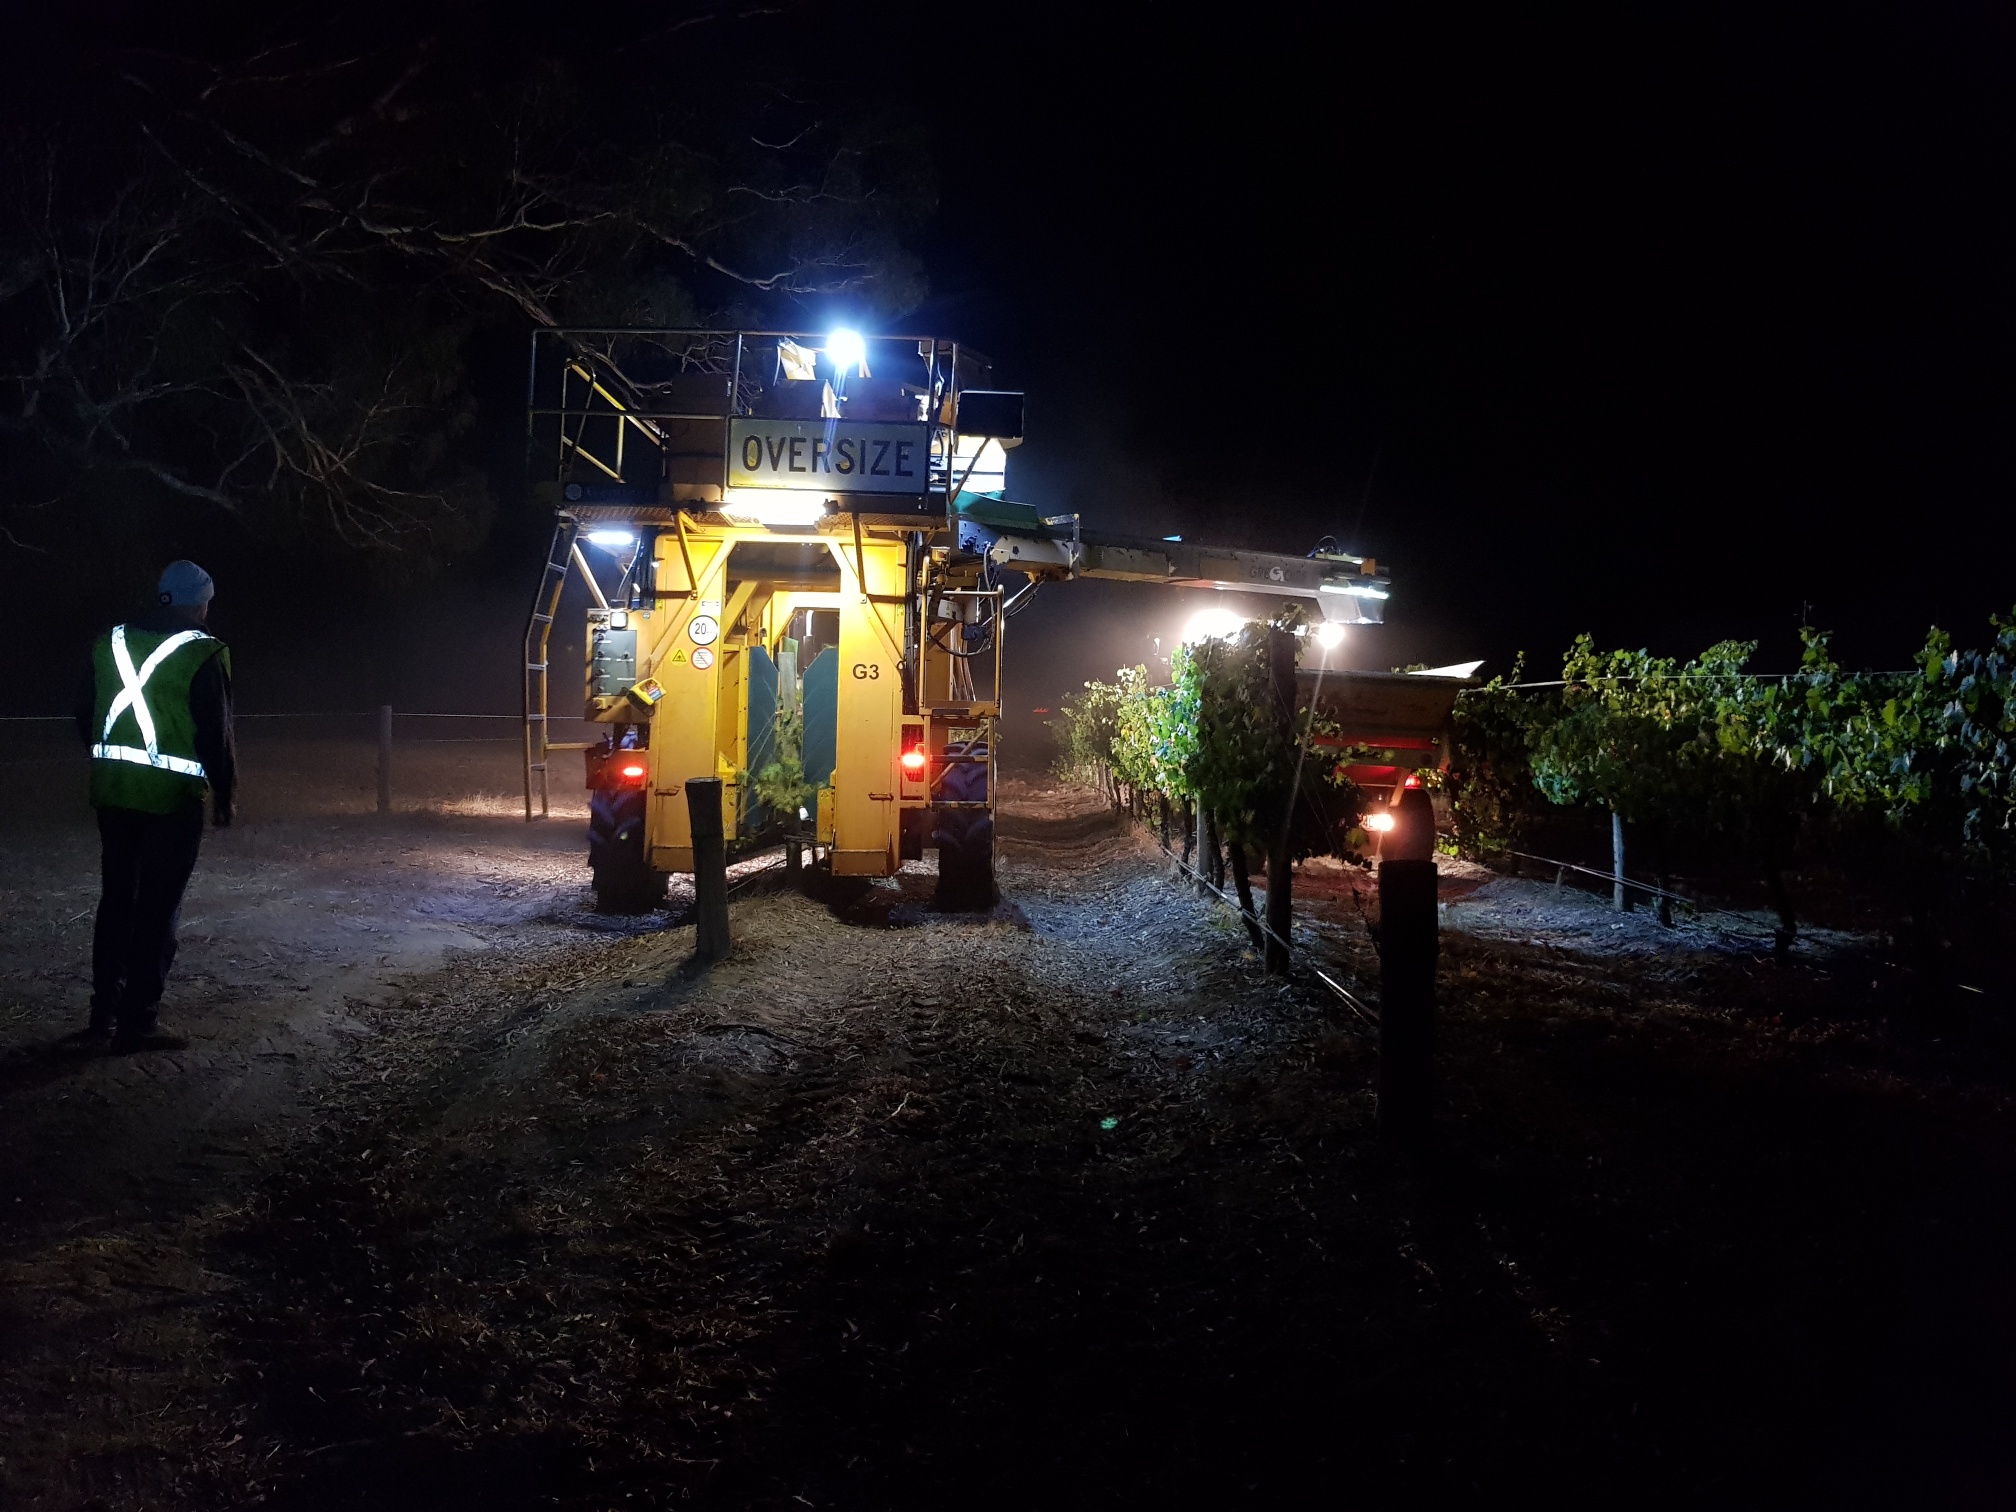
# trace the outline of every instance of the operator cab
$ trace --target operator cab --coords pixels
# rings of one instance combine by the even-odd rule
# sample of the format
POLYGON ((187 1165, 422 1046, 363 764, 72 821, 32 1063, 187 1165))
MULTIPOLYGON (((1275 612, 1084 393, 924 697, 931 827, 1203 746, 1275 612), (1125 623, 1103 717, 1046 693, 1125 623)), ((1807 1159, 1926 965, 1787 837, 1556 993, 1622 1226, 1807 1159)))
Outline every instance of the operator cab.
POLYGON ((1022 440, 1022 395, 993 387, 991 362, 968 346, 934 337, 865 337, 845 329, 824 334, 766 332, 541 330, 534 335, 530 416, 535 459, 551 473, 538 487, 558 504, 651 504, 711 508, 752 523, 807 524, 835 511, 945 518, 958 498, 997 495, 1005 481, 1005 451, 1022 440))

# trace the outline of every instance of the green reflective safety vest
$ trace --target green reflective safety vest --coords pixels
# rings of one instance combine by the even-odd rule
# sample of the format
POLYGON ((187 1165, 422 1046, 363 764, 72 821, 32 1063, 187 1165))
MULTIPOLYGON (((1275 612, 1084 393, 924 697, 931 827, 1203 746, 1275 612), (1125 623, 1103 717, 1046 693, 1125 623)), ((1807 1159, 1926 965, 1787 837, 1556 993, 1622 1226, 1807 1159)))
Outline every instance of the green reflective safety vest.
POLYGON ((227 654, 221 642, 196 628, 165 634, 120 625, 94 646, 95 711, 90 794, 93 805, 169 814, 202 797, 207 779, 195 749, 195 725, 190 706, 190 687, 199 669, 213 657, 227 654))

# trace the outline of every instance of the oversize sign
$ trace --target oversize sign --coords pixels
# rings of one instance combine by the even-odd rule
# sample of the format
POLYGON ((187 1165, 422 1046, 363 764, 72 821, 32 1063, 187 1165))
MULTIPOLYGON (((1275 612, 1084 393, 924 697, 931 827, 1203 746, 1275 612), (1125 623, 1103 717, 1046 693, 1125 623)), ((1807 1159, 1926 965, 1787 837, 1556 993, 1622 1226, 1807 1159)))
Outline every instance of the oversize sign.
POLYGON ((773 420, 737 418, 730 425, 729 487, 798 490, 836 494, 859 493, 922 495, 928 486, 929 428, 926 424, 859 422, 841 420, 773 420))

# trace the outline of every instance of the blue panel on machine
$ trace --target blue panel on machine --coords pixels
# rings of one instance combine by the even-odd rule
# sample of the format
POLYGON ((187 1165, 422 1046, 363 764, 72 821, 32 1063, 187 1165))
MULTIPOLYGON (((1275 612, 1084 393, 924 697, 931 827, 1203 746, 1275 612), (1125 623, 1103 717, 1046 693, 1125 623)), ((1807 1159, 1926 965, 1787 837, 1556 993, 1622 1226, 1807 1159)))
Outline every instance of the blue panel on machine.
MULTIPOLYGON (((776 716, 778 700, 778 668, 767 650, 757 645, 749 650, 746 746, 746 770, 753 778, 776 760, 776 716)), ((742 790, 745 826, 752 829, 766 822, 769 813, 746 784, 742 790)))
POLYGON ((806 781, 817 788, 830 784, 837 757, 837 714, 839 657, 836 648, 830 646, 821 650, 806 670, 803 679, 803 708, 804 712, 803 763, 806 781))

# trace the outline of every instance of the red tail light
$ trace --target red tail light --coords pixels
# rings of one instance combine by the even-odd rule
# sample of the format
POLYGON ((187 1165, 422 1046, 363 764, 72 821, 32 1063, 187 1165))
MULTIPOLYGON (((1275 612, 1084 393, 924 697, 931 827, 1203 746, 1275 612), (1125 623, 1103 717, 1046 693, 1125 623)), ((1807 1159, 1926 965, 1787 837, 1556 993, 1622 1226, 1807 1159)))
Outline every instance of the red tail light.
POLYGON ((585 773, 586 785, 590 790, 605 793, 645 789, 650 769, 648 756, 642 748, 601 746, 589 748, 586 752, 585 773))
POLYGON ((900 758, 901 765, 909 772, 916 773, 922 771, 927 763, 926 752, 920 747, 909 747, 902 752, 900 758))
POLYGON ((1403 785, 1405 789, 1413 790, 1422 788, 1422 781, 1417 773, 1410 773, 1405 780, 1403 785))

